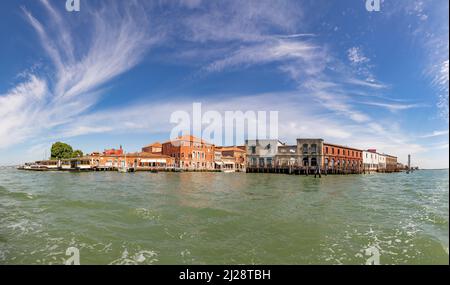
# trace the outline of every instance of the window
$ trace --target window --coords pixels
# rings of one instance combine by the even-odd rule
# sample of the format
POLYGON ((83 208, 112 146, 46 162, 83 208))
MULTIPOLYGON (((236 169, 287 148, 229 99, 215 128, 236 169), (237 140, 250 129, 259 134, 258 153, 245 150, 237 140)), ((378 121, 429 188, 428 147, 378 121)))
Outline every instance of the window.
POLYGON ((303 153, 307 153, 308 151, 308 146, 309 145, 305 144, 303 146, 303 153))
POLYGON ((311 158, 311 166, 317 166, 317 159, 315 158, 311 158))
POLYGON ((252 146, 250 147, 251 151, 251 154, 256 154, 256 146, 252 146))
POLYGON ((328 147, 327 148, 326 146, 325 151, 328 155, 328 147))
POLYGON ((308 158, 303 158, 303 166, 309 166, 309 162, 308 158))
POLYGON ((338 149, 337 154, 340 155, 340 149, 338 149))
POLYGON ((317 151, 317 145, 316 144, 312 144, 311 147, 311 151, 312 153, 316 153, 317 151))

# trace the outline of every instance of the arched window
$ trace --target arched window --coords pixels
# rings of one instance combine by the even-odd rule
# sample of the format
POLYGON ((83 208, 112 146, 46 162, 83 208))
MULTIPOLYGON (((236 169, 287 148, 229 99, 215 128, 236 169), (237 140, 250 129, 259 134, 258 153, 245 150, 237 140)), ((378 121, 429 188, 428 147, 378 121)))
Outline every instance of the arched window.
POLYGON ((303 166, 309 166, 309 162, 308 158, 303 158, 303 166))
POLYGON ((311 166, 317 166, 317 158, 311 158, 311 166))

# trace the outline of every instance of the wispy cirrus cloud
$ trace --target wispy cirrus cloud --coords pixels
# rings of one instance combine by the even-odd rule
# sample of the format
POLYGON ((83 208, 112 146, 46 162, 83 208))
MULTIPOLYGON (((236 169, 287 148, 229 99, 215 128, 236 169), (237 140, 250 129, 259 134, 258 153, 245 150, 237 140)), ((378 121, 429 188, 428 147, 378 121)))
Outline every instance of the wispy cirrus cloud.
POLYGON ((431 86, 436 90, 437 95, 437 105, 440 117, 448 122, 449 118, 449 54, 449 30, 448 19, 449 1, 419 0, 403 0, 399 1, 385 2, 389 7, 385 16, 390 17, 401 15, 408 16, 408 22, 409 33, 413 42, 420 45, 424 53, 424 75, 429 81, 431 86))
POLYGON ((252 45, 239 48, 238 50, 234 51, 228 56, 222 59, 213 62, 206 67, 206 71, 211 72, 216 72, 224 70, 226 68, 240 67, 244 66, 257 65, 274 62, 278 62, 282 63, 288 61, 295 61, 301 65, 312 65, 312 61, 318 58, 321 52, 319 48, 311 43, 299 41, 274 40, 267 40, 261 44, 252 45))
POLYGON ((43 121, 41 112, 45 110, 45 102, 49 95, 48 87, 46 81, 31 74, 25 82, 19 84, 10 90, 5 94, 0 94, 0 149, 24 140, 34 135, 36 127, 40 125, 43 121))
POLYGON ((124 4, 119 7, 114 4, 98 9, 92 9, 86 16, 86 21, 92 28, 91 38, 86 40, 86 34, 76 34, 69 24, 63 21, 61 14, 46 0, 39 1, 47 12, 48 18, 43 21, 39 20, 26 8, 22 9, 26 19, 39 37, 39 41, 53 65, 54 74, 45 74, 33 69, 26 74, 27 79, 6 93, 0 96, 0 147, 7 147, 44 134, 54 132, 56 128, 76 119, 99 101, 103 93, 102 87, 110 80, 127 71, 136 65, 150 46, 158 39, 158 35, 149 35, 148 30, 149 23, 145 14, 133 3, 124 4), (77 50, 76 42, 83 42, 84 48, 77 50))
POLYGON ((431 133, 420 136, 422 138, 432 138, 442 136, 448 136, 449 132, 449 130, 443 130, 439 131, 434 131, 431 133))
POLYGON ((393 103, 389 103, 373 102, 366 101, 362 102, 359 102, 362 104, 384 108, 392 112, 400 111, 405 110, 417 108, 421 108, 428 107, 427 105, 421 104, 409 104, 393 103))

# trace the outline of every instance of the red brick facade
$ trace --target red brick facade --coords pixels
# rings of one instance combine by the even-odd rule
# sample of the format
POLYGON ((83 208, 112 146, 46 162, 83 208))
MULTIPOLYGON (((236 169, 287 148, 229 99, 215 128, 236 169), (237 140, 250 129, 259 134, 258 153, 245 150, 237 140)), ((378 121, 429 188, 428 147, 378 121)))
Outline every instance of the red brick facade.
POLYGON ((329 169, 344 170, 361 171, 363 162, 362 154, 362 150, 344 146, 326 143, 323 143, 323 164, 325 168, 329 169))
POLYGON ((169 141, 162 144, 162 154, 174 158, 176 167, 187 170, 214 170, 214 156, 215 146, 203 140, 189 135, 178 137, 178 138, 172 141, 169 141))

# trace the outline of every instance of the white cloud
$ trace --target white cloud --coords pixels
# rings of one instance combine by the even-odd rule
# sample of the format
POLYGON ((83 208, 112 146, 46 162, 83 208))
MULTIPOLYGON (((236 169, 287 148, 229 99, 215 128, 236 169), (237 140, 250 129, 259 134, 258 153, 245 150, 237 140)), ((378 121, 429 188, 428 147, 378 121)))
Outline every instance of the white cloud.
POLYGON ((14 144, 20 142, 33 135, 35 131, 43 121, 41 112, 45 110, 44 103, 48 94, 47 85, 45 81, 33 75, 31 75, 28 80, 16 86, 5 94, 0 95, 0 149, 14 144))
POLYGON ((431 138, 435 137, 444 136, 449 134, 449 130, 444 130, 440 131, 434 131, 431 133, 420 136, 422 138, 431 138))
POLYGON ((306 42, 297 41, 275 40, 270 40, 259 44, 242 47, 223 59, 215 61, 206 67, 206 71, 213 72, 221 71, 228 67, 235 67, 241 65, 255 65, 273 62, 280 62, 292 60, 296 60, 300 61, 299 64, 312 64, 313 59, 318 59, 320 52, 317 46, 311 44, 306 42))
POLYGON ((398 104, 389 103, 373 102, 369 102, 365 101, 367 102, 361 102, 361 104, 362 104, 379 107, 384 108, 392 112, 411 109, 415 108, 419 108, 426 107, 425 105, 421 104, 402 104, 396 103, 398 104))
MULTIPOLYGON (((125 4, 119 9, 110 4, 105 8, 93 11, 87 20, 93 31, 92 40, 87 42, 86 35, 78 35, 68 29, 69 25, 63 22, 60 14, 50 4, 47 0, 40 0, 48 13, 48 20, 44 24, 36 18, 27 9, 23 9, 26 18, 38 35, 42 46, 51 60, 55 68, 55 73, 48 77, 53 78, 48 82, 44 80, 45 76, 38 76, 35 70, 30 71, 29 79, 18 85, 4 95, 0 96, 0 148, 4 148, 47 133, 78 118, 98 101, 103 91, 101 87, 110 80, 127 71, 138 63, 147 49, 158 37, 151 37, 148 32, 148 21, 144 13, 132 5, 125 4), (82 41, 86 44, 86 48, 75 56, 73 43, 77 41, 82 41)), ((70 134, 86 132, 85 130, 73 129, 70 134)))
POLYGON ((353 47, 347 50, 347 54, 349 61, 353 64, 359 64, 366 63, 370 61, 369 58, 365 57, 363 53, 362 52, 361 48, 357 47, 353 47))

